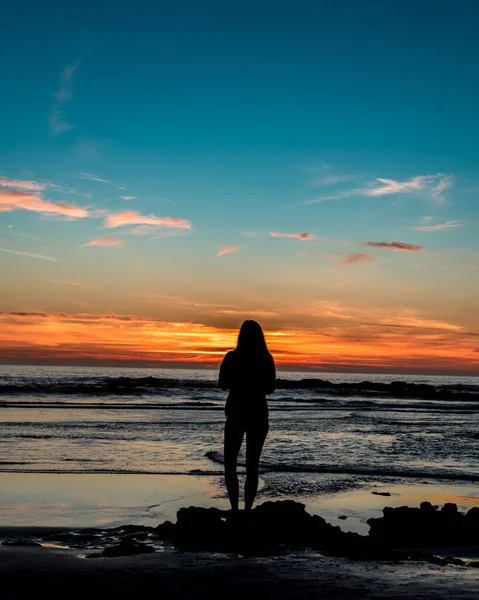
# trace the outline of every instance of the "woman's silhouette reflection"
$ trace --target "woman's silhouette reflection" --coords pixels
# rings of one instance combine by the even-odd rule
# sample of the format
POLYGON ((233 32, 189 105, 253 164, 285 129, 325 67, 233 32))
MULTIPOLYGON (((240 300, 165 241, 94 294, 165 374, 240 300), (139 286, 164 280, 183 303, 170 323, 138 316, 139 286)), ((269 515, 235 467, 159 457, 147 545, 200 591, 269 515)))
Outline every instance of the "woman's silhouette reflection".
POLYGON ((267 347, 261 326, 256 321, 248 320, 242 324, 239 334, 236 349, 226 354, 221 365, 219 377, 219 388, 229 391, 225 409, 226 419, 224 438, 225 481, 233 514, 237 513, 239 506, 239 486, 237 472, 237 459, 244 437, 246 433, 246 471, 245 494, 245 511, 251 510, 257 492, 259 461, 264 442, 269 429, 268 410, 266 395, 274 392, 276 375, 274 360, 267 347))

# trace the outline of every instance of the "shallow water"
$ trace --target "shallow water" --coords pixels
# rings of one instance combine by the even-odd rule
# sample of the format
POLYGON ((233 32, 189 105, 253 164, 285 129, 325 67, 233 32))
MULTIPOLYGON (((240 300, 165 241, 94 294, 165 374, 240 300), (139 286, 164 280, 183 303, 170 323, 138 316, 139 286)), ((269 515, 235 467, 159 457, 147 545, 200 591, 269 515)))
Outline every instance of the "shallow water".
MULTIPOLYGON (((212 386, 217 376, 215 371, 144 369, 0 366, 0 470, 11 472, 188 474, 201 475, 221 474, 223 413, 225 394, 212 386)), ((479 482, 479 418, 478 409, 479 378, 295 373, 280 373, 282 379, 293 381, 315 377, 337 384, 356 384, 365 380, 374 382, 369 386, 353 386, 346 390, 294 387, 278 390, 269 400, 271 427, 262 458, 263 496, 270 497, 287 495, 308 496, 353 488, 369 480, 395 482, 430 480, 438 481, 479 482), (374 384, 388 384, 398 380, 431 386, 442 390, 440 400, 418 388, 417 397, 409 390, 405 397, 389 388, 383 394, 374 384)))

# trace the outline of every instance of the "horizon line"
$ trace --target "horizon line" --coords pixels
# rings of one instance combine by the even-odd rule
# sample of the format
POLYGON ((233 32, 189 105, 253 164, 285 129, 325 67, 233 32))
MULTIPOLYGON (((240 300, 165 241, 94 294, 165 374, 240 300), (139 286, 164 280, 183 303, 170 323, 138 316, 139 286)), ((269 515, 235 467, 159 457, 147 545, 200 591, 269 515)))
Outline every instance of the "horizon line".
MULTIPOLYGON (((107 368, 141 369, 196 370, 219 370, 220 362, 214 363, 189 362, 181 363, 177 361, 173 362, 161 361, 154 363, 146 361, 108 361, 92 360, 88 361, 70 360, 43 361, 36 359, 12 360, 0 359, 0 366, 62 367, 107 368)), ((388 370, 384 369, 365 368, 359 369, 353 367, 349 369, 326 369, 319 367, 293 363, 278 363, 276 367, 277 372, 304 372, 338 374, 390 375, 437 376, 479 377, 479 372, 455 370, 413 370, 399 367, 388 370)))

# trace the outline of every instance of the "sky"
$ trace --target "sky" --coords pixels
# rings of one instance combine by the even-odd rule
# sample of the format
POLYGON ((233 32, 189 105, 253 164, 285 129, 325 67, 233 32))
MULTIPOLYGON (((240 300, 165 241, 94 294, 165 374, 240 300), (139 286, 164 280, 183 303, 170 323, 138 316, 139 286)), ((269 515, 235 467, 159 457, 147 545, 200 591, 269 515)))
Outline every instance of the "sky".
POLYGON ((0 127, 0 359, 1 363, 214 366, 235 343, 238 328, 247 317, 260 321, 279 367, 326 371, 479 374, 479 138, 478 4, 471 0, 371 0, 147 2, 19 1, 2 4, 0 127))

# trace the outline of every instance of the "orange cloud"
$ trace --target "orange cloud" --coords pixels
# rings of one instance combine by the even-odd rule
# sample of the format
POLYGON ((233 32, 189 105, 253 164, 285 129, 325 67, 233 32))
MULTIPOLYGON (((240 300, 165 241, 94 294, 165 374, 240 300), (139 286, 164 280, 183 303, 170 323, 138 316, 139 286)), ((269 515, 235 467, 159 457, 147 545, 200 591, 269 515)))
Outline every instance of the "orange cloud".
POLYGON ((358 242, 360 246, 375 247, 373 248, 389 249, 394 251, 409 252, 419 252, 423 250, 425 246, 411 244, 400 242, 394 241, 389 243, 387 242, 375 242, 369 241, 367 242, 358 242))
POLYGON ((342 265, 344 267, 356 265, 365 264, 371 263, 375 261, 374 257, 367 254, 361 253, 352 253, 347 255, 342 265))
POLYGON ((90 246, 113 247, 122 246, 124 243, 124 239, 119 237, 111 236, 101 236, 103 237, 96 238, 87 243, 82 246, 86 247, 90 246))
POLYGON ((44 201, 41 197, 36 194, 14 190, 0 189, 0 212, 7 212, 20 209, 41 213, 48 216, 59 215, 70 219, 83 218, 88 217, 88 211, 84 208, 80 207, 73 203, 56 202, 44 201))
POLYGON ((242 247, 238 246, 225 246, 219 248, 217 254, 217 256, 221 256, 230 253, 232 253, 237 251, 242 247))
POLYGON ((174 227, 178 228, 191 229, 192 225, 190 221, 174 217, 158 217, 154 215, 141 215, 139 212, 131 210, 128 210, 117 213, 111 214, 106 217, 105 224, 105 228, 114 228, 126 225, 160 225, 168 227, 174 227))
POLYGON ((136 196, 120 196, 121 199, 128 201, 135 200, 136 198, 136 196))
POLYGON ((298 239, 301 241, 307 241, 312 240, 314 239, 314 235, 310 233, 306 232, 302 233, 281 233, 277 231, 273 231, 269 234, 273 237, 278 237, 293 238, 298 239))
MULTIPOLYGON (((385 311, 376 316, 370 310, 360 310, 330 303, 319 302, 317 309, 323 316, 327 313, 330 325, 319 328, 314 326, 289 328, 265 327, 265 333, 268 344, 278 363, 307 369, 365 371, 457 371, 479 372, 479 354, 477 350, 477 338, 462 327, 452 323, 423 318, 413 311, 403 310, 396 315, 385 311)), ((2 331, 0 350, 3 359, 14 361, 33 361, 90 363, 95 362, 118 364, 138 363, 159 365, 163 362, 182 364, 218 364, 226 352, 235 346, 238 331, 236 327, 221 328, 194 322, 169 322, 131 315, 36 313, 0 313, 0 327, 2 331)))

